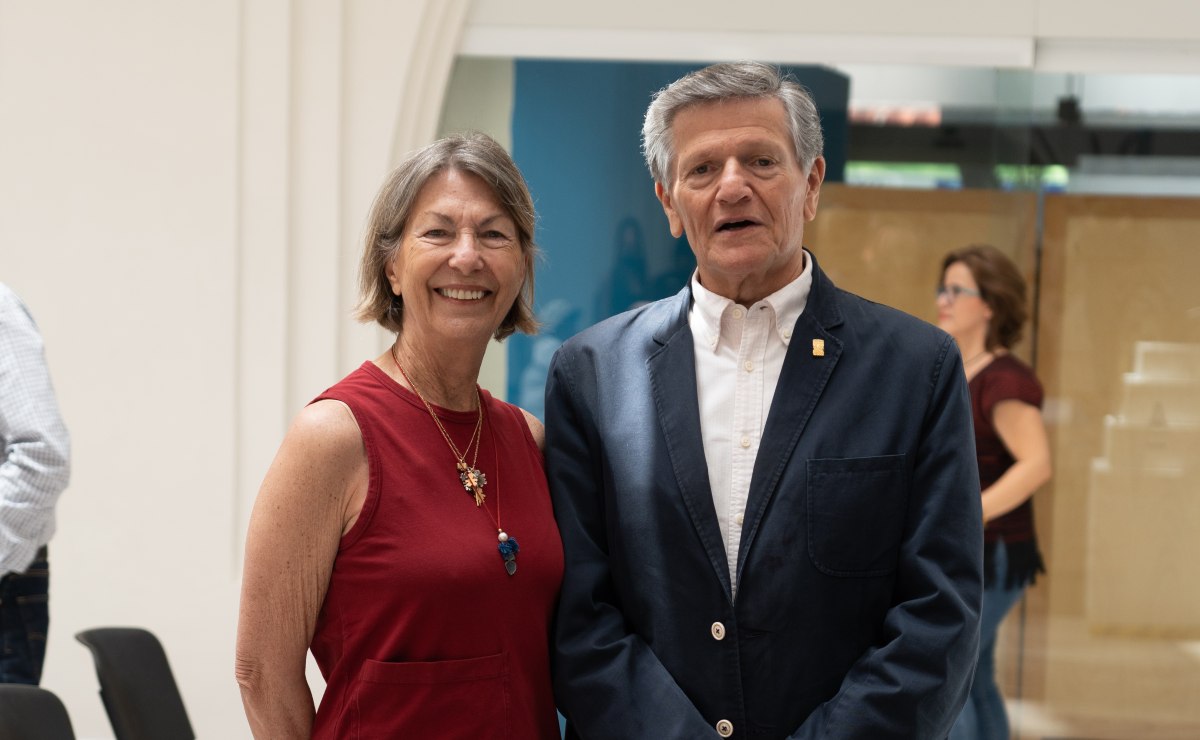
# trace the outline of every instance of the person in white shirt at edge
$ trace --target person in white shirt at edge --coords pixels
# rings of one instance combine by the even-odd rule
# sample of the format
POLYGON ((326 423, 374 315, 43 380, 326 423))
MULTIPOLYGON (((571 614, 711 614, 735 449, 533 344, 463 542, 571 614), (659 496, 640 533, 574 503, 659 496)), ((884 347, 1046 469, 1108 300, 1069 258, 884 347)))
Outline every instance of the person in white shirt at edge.
POLYGON ((61 418, 45 359, 41 335, 27 308, 12 290, 0 283, 0 638, 4 642, 0 655, 0 683, 38 684, 41 678, 49 620, 48 603, 49 570, 47 545, 55 530, 55 504, 69 481, 69 436, 61 418))
POLYGON ((945 738, 967 695, 977 653, 981 591, 982 519, 968 395, 959 352, 952 337, 928 323, 837 289, 803 245, 804 224, 815 217, 825 166, 818 110, 806 90, 768 64, 718 64, 684 76, 654 96, 643 129, 645 155, 673 236, 687 235, 699 269, 677 295, 610 318, 563 343, 551 365, 546 392, 546 470, 564 547, 565 571, 556 622, 554 678, 558 706, 568 721, 567 737, 678 740, 706 738, 945 738))

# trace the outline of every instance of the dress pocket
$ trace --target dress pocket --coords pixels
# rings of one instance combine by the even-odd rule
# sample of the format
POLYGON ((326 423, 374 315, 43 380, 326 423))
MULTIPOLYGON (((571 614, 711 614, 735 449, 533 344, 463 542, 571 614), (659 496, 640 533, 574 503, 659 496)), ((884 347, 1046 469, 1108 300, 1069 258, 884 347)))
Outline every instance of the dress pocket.
POLYGON ((807 518, 809 557, 819 570, 832 576, 870 577, 887 575, 895 570, 903 528, 908 495, 908 477, 905 454, 857 458, 811 459, 807 466, 807 518))
POLYGON ((478 658, 421 662, 391 662, 368 660, 362 666, 354 693, 355 738, 445 738, 449 740, 500 740, 509 738, 509 678, 506 656, 502 653, 478 658))

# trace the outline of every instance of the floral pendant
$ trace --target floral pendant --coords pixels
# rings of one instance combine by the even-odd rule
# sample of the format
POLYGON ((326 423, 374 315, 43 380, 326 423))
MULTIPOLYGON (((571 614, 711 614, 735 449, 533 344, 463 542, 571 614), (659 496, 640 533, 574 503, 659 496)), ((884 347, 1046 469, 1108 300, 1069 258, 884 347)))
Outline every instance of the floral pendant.
POLYGON ((460 472, 460 480, 466 492, 474 497, 477 507, 481 506, 486 498, 486 494, 484 494, 482 489, 487 483, 486 475, 476 468, 472 468, 461 462, 457 464, 457 468, 460 472))

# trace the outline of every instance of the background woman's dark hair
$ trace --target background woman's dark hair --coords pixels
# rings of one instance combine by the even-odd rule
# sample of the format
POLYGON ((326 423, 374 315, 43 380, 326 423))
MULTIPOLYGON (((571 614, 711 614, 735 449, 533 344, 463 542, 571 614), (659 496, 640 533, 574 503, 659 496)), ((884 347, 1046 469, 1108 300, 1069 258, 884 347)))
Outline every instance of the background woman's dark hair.
POLYGON ((999 346, 1009 349, 1021 338, 1023 327, 1028 317, 1026 282, 1014 262, 998 248, 990 245, 972 245, 950 252, 944 257, 942 265, 942 280, 951 264, 961 262, 969 269, 979 289, 982 299, 993 312, 985 342, 989 351, 999 346))

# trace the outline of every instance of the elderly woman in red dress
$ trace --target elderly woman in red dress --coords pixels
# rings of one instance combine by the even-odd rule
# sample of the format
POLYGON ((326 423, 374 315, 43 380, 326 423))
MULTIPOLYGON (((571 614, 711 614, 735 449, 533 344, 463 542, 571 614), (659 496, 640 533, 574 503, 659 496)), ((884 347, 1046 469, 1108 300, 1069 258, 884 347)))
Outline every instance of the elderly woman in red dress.
POLYGON ((487 136, 476 134, 445 138, 413 154, 394 171, 375 201, 361 266, 362 299, 358 316, 396 332, 395 344, 317 397, 297 415, 261 487, 248 533, 237 644, 237 673, 248 718, 255 738, 558 738, 559 732, 549 676, 549 628, 562 574, 562 551, 543 472, 541 423, 477 386, 478 375, 488 342, 537 327, 532 314, 534 210, 525 182, 507 153, 487 136), (311 650, 327 684, 316 710, 304 675, 307 650, 311 650))

